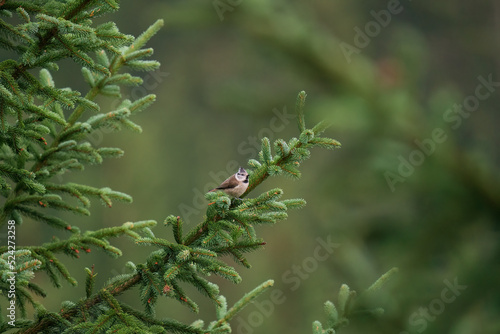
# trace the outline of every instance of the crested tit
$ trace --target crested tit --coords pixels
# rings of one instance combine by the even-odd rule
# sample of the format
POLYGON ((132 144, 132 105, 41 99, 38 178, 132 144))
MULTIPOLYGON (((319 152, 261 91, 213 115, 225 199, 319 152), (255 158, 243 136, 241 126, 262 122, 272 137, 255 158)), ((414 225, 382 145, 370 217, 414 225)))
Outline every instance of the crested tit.
POLYGON ((210 190, 211 192, 221 190, 227 194, 233 197, 238 198, 247 190, 249 183, 249 175, 246 170, 240 167, 238 172, 226 179, 221 185, 214 189, 210 190))

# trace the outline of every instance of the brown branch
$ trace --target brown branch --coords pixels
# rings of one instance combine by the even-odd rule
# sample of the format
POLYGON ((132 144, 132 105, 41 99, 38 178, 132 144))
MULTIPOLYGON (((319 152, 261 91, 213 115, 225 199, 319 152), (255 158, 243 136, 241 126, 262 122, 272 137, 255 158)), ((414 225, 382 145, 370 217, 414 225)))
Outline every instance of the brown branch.
POLYGON ((206 221, 200 224, 203 225, 199 228, 197 233, 193 235, 190 239, 185 241, 184 244, 184 245, 188 246, 200 238, 207 229, 208 227, 208 223, 210 223, 206 221))
MULTIPOLYGON (((68 319, 77 314, 82 308, 87 309, 103 301, 102 297, 98 293, 95 297, 88 299, 82 303, 80 303, 68 310, 64 311, 60 314, 64 319, 68 319)), ((111 295, 115 296, 133 287, 140 281, 141 276, 140 272, 126 281, 122 284, 112 289, 112 285, 102 289, 110 289, 109 292, 111 295)), ((58 319, 46 317, 33 326, 25 329, 20 330, 18 333, 29 334, 31 333, 34 334, 40 333, 58 319)))

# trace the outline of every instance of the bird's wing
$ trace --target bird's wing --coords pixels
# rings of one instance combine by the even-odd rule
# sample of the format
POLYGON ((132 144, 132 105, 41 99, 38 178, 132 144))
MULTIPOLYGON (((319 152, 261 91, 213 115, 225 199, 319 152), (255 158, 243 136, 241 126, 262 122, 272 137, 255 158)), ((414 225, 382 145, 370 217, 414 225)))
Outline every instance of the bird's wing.
POLYGON ((227 179, 220 185, 220 186, 215 189, 230 189, 234 188, 239 185, 238 184, 237 180, 234 180, 236 179, 232 177, 227 179))

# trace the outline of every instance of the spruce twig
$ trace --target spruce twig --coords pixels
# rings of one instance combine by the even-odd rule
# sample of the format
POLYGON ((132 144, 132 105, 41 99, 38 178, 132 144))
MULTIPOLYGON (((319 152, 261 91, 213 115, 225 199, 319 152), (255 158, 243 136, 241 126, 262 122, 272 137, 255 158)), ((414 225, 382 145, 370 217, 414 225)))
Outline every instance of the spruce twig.
POLYGON ((327 321, 324 325, 318 321, 314 321, 312 326, 313 334, 338 333, 339 328, 347 326, 352 318, 356 315, 369 314, 375 316, 380 316, 385 311, 381 308, 371 309, 361 309, 359 305, 360 298, 365 298, 377 291, 396 273, 398 272, 398 268, 392 268, 378 279, 358 297, 356 291, 350 289, 350 287, 346 284, 342 284, 339 290, 337 302, 336 304, 330 301, 326 301, 324 305, 324 310, 327 317, 327 321))
POLYGON ((238 301, 224 314, 222 318, 219 319, 213 328, 217 328, 222 326, 230 320, 246 306, 264 292, 274 285, 274 280, 268 280, 257 287, 245 295, 238 301))

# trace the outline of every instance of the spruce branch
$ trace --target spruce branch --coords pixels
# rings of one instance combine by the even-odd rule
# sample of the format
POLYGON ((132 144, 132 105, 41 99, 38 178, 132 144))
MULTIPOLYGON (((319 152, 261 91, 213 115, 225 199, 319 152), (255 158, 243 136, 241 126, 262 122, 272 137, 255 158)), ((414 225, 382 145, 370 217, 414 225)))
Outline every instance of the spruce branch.
MULTIPOLYGON (((62 15, 52 15, 38 8, 23 8, 22 15, 38 12, 37 17, 40 21, 40 31, 47 31, 38 38, 23 55, 31 54, 34 58, 43 48, 57 47, 56 41, 72 52, 64 57, 75 55, 84 60, 98 70, 104 68, 104 72, 99 75, 91 74, 93 84, 85 97, 81 98, 78 92, 56 89, 50 73, 45 68, 40 71, 40 82, 26 71, 42 64, 41 62, 26 62, 19 64, 13 60, 4 61, 1 65, 0 78, 8 82, 14 95, 7 88, 3 89, 11 104, 18 112, 19 127, 9 127, 13 137, 42 141, 46 146, 31 169, 35 174, 20 177, 22 169, 6 171, 8 167, 4 167, 4 175, 17 182, 14 191, 7 196, 13 200, 24 192, 34 190, 43 195, 47 189, 43 186, 43 180, 71 169, 83 169, 84 163, 101 163, 103 156, 121 156, 119 149, 94 149, 88 143, 78 144, 85 134, 97 130, 98 126, 91 127, 93 121, 77 122, 85 110, 90 109, 98 111, 100 107, 92 101, 100 94, 104 94, 107 89, 118 84, 139 84, 142 80, 127 73, 119 74, 119 70, 128 63, 128 53, 133 54, 134 61, 152 54, 151 48, 142 53, 140 48, 164 25, 160 19, 134 41, 135 45, 125 46, 132 39, 119 33, 114 24, 105 23, 96 28, 97 33, 95 38, 87 38, 89 34, 94 34, 94 30, 89 25, 76 23, 76 17, 95 6, 95 1, 71 1, 58 7, 62 15), (112 43, 106 39, 112 38, 117 47, 124 47, 122 51, 118 52, 111 61, 106 61, 105 51, 98 52, 97 64, 87 55, 87 51, 73 51, 78 40, 70 41, 64 35, 79 34, 91 41, 102 39, 102 46, 112 43), (43 125, 35 125, 46 134, 49 130, 54 137, 49 146, 41 132, 27 129, 21 113, 23 109, 47 119, 52 120, 65 126, 58 132, 43 125), (19 101, 25 98, 19 93, 23 88, 17 81, 28 83, 32 90, 48 99, 43 108, 30 103, 24 104, 19 101), (63 118, 59 103, 67 107, 76 107, 67 120, 63 118)), ((155 100, 155 96, 152 94, 133 102, 125 100, 127 107, 122 115, 117 111, 105 114, 100 119, 113 126, 117 122, 135 131, 141 132, 140 126, 125 118, 134 113, 143 110, 155 100)), ((18 210, 33 217, 44 217, 26 208, 9 205, 1 210, 2 224, 18 210)), ((37 156, 28 154, 21 141, 13 141, 12 146, 22 155, 17 158, 17 167, 23 167, 26 162, 37 156)), ((99 197, 107 206, 111 206, 111 198, 129 201, 131 197, 104 189, 99 192, 99 197)), ((117 8, 113 1, 108 1, 104 7, 109 6, 113 11, 117 8)), ((53 219, 54 226, 64 227, 64 224, 53 219)), ((144 71, 156 68, 145 64, 144 71)), ((87 213, 83 210, 73 209, 77 212, 87 213)), ((71 191, 76 194, 78 189, 71 191)))
MULTIPOLYGON (((70 319, 80 312, 83 309, 89 309, 103 301, 101 293, 88 299, 81 301, 72 307, 59 313, 55 313, 59 317, 48 316, 42 317, 37 323, 33 324, 29 327, 20 330, 18 333, 31 334, 37 334, 42 332, 47 328, 57 322, 58 319, 63 319, 65 320, 70 319)), ((134 275, 126 280, 115 284, 111 286, 112 290, 106 289, 102 289, 102 291, 106 290, 110 295, 114 296, 118 295, 136 285, 140 278, 140 275, 134 275)))
POLYGON ((261 294, 270 288, 274 285, 274 280, 268 280, 260 285, 250 292, 246 294, 229 309, 225 313, 223 310, 219 311, 219 319, 211 329, 215 329, 220 327, 227 323, 230 320, 246 306, 261 294))
MULTIPOLYGON (((74 17, 88 6, 95 2, 93 0, 84 0, 80 1, 75 1, 69 2, 69 4, 61 9, 61 18, 65 20, 71 21, 74 17)), ((58 29, 54 27, 40 37, 39 41, 33 47, 36 51, 36 53, 41 53, 42 51, 50 41, 54 37, 58 34, 58 29)), ((29 69, 33 67, 28 64, 22 63, 17 66, 13 75, 14 79, 18 77, 29 69)), ((39 12, 43 10, 39 7, 32 9, 30 7, 30 11, 39 12)), ((5 11, 6 10, 15 8, 4 7, 5 11)), ((23 5, 24 10, 29 10, 26 6, 23 5)))
POLYGON ((306 129, 304 114, 304 110, 306 97, 308 95, 304 92, 306 91, 302 91, 297 95, 296 105, 295 109, 297 113, 297 118, 298 128, 300 133, 304 132, 306 129))
MULTIPOLYGON (((159 62, 152 61, 141 63, 142 59, 152 54, 152 49, 140 50, 162 25, 162 21, 157 22, 137 40, 140 46, 134 49, 129 60, 129 48, 134 41, 131 36, 121 34, 114 23, 104 23, 95 28, 91 27, 93 17, 119 8, 114 0, 70 0, 47 3, 39 1, 28 3, 7 2, 1 10, 17 12, 24 23, 20 25, 10 25, 1 20, 0 25, 2 35, 13 37, 7 45, 19 55, 19 60, 6 60, 0 63, 0 114, 1 124, 0 143, 2 147, 0 169, 0 191, 6 200, 0 209, 1 225, 13 219, 18 226, 27 217, 70 232, 70 237, 65 240, 54 240, 39 246, 27 246, 19 249, 17 268, 9 268, 7 261, 1 269, 3 279, 6 271, 15 269, 18 273, 16 286, 20 310, 24 313, 26 301, 34 306, 41 323, 17 320, 17 325, 35 333, 59 323, 69 325, 68 319, 84 310, 99 308, 101 297, 92 296, 93 275, 87 278, 87 304, 66 302, 64 308, 70 312, 52 313, 43 310, 32 298, 30 294, 45 295, 41 288, 30 282, 36 271, 45 271, 55 286, 61 286, 61 278, 74 286, 77 282, 57 257, 63 253, 75 258, 97 247, 112 256, 121 256, 121 251, 109 242, 109 238, 127 235, 135 240, 154 236, 149 228, 157 224, 153 221, 127 223, 122 226, 81 233, 79 228, 46 211, 48 207, 58 210, 68 210, 74 213, 89 215, 90 197, 97 197, 109 208, 114 200, 132 202, 131 196, 105 187, 99 188, 73 183, 55 184, 49 180, 72 169, 83 169, 85 164, 101 163, 105 157, 120 157, 124 152, 117 148, 94 147, 87 140, 86 135, 98 130, 99 126, 126 127, 140 132, 140 127, 126 118, 147 108, 155 99, 153 93, 136 101, 123 100, 118 110, 101 114, 105 116, 82 123, 82 115, 87 111, 100 113, 100 107, 94 101, 97 96, 113 90, 119 94, 120 86, 142 84, 142 79, 120 71, 126 66, 144 70, 153 70, 159 67, 159 62), (58 70, 56 62, 65 58, 71 58, 84 67, 82 71, 91 88, 83 98, 78 91, 57 88, 49 70, 58 70), (59 194, 68 194, 76 198, 83 206, 73 205, 59 194), (40 68, 39 78, 27 71, 40 68), (63 109, 73 109, 67 119, 63 109), (111 61, 107 60, 107 52, 112 54, 111 61)), ((140 276, 130 275, 113 280, 108 287, 113 295, 119 294, 137 281, 140 276)), ((128 317, 115 309, 115 315, 122 316, 123 324, 134 325, 128 317)), ((7 254, 7 247, 0 247, 3 256, 7 254)))
POLYGON ((344 284, 340 287, 336 304, 330 301, 326 301, 324 305, 324 310, 327 316, 327 321, 324 325, 318 321, 314 321, 312 326, 313 334, 332 334, 337 333, 340 328, 347 326, 352 318, 363 315, 380 316, 385 311, 380 307, 373 309, 367 309, 363 307, 362 302, 369 298, 373 297, 373 293, 377 291, 390 279, 398 272, 398 268, 392 268, 378 279, 358 297, 356 291, 350 289, 348 285, 344 284))
MULTIPOLYGON (((248 163, 253 169, 250 174, 249 185, 246 191, 241 197, 245 197, 260 184, 271 175, 284 175, 296 178, 300 177, 300 172, 297 167, 300 166, 300 162, 310 157, 309 148, 316 146, 331 148, 338 148, 342 145, 334 139, 315 137, 315 131, 306 129, 304 111, 306 93, 302 91, 297 95, 296 109, 298 126, 301 131, 300 140, 293 138, 287 143, 281 139, 275 140, 275 147, 276 155, 273 156, 269 139, 265 136, 262 140, 261 150, 259 153, 260 161, 252 159, 248 163)), ((211 220, 207 219, 192 230, 185 238, 185 244, 190 245, 206 234, 211 221, 217 221, 223 217, 214 216, 211 220)), ((277 219, 281 219, 286 217, 286 213, 275 213, 265 217, 254 217, 256 220, 273 222, 277 219)), ((324 121, 319 123, 314 128, 319 135, 326 130, 330 123, 324 121)), ((306 204, 302 199, 297 202, 285 202, 284 205, 288 203, 293 207, 300 207, 306 204)), ((258 203, 259 199, 251 200, 242 206, 240 210, 245 211, 252 202, 254 206, 258 203)), ((274 196, 280 196, 282 192, 279 189, 274 191, 274 196)), ((216 203, 212 201, 209 206, 216 203)), ((232 218, 238 220, 237 216, 232 218)), ((269 196, 269 194, 263 196, 269 196)))
POLYGON ((253 169, 250 176, 249 185, 246 191, 241 197, 245 197, 268 177, 274 175, 283 175, 295 178, 300 177, 300 172, 297 168, 303 160, 307 159, 310 155, 309 148, 316 146, 320 146, 328 149, 341 147, 340 143, 334 139, 315 137, 327 129, 331 124, 325 121, 320 122, 310 130, 306 128, 304 113, 305 102, 307 94, 302 90, 297 96, 296 105, 297 122, 300 133, 299 140, 294 138, 287 143, 280 139, 275 141, 275 147, 276 155, 272 156, 270 141, 266 136, 262 140, 262 148, 259 154, 260 161, 252 159, 248 162, 253 169))

